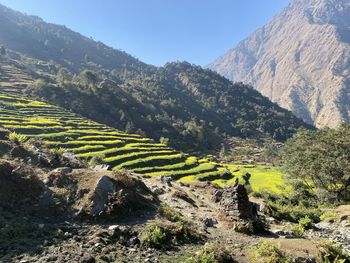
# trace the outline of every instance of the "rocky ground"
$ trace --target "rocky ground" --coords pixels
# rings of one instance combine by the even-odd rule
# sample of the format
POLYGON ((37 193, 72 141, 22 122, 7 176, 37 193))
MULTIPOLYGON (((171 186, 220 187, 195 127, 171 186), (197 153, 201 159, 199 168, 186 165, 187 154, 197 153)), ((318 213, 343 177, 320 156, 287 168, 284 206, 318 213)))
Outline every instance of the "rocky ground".
POLYGON ((117 174, 106 170, 103 166, 92 168, 71 156, 61 157, 54 161, 57 156, 28 146, 21 146, 12 142, 2 141, 0 147, 3 151, 0 161, 0 262, 20 262, 24 263, 37 262, 80 262, 84 263, 103 262, 185 262, 187 258, 194 255, 207 244, 213 244, 230 252, 233 259, 225 262, 253 262, 251 256, 261 240, 269 240, 280 244, 282 249, 297 262, 315 262, 319 255, 318 238, 334 238, 345 245, 349 243, 349 224, 344 224, 345 216, 341 222, 317 224, 319 231, 309 231, 305 238, 297 238, 288 233, 288 226, 267 224, 263 214, 259 211, 259 207, 250 202, 245 188, 238 184, 223 190, 209 183, 201 182, 189 185, 172 181, 170 177, 147 177, 125 172, 117 174), (160 226, 169 232, 158 246, 150 245, 145 235, 152 225, 160 226), (261 231, 263 227, 272 231, 261 231), (250 234, 251 230, 261 234, 250 234))

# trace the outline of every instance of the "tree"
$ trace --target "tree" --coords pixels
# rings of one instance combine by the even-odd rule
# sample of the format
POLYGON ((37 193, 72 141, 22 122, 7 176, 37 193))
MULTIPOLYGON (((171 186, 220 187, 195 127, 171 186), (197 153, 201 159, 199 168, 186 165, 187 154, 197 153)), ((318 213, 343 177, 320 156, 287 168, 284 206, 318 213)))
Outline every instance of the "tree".
POLYGON ((6 55, 6 50, 4 46, 2 45, 1 44, 0 51, 1 56, 2 56, 6 55))
POLYGON ((166 145, 170 144, 169 143, 169 138, 164 137, 160 137, 160 143, 166 145))
POLYGON ((57 79, 60 83, 64 84, 66 81, 70 81, 72 78, 72 77, 68 71, 68 70, 64 68, 60 68, 57 74, 57 79))
POLYGON ((97 83, 98 79, 95 73, 91 71, 87 70, 83 70, 79 75, 80 82, 85 85, 90 86, 95 86, 97 83))
POLYGON ((335 130, 327 128, 319 131, 311 131, 301 130, 291 139, 286 144, 282 152, 283 167, 292 183, 299 187, 295 187, 295 191, 305 191, 305 189, 310 193, 314 194, 324 201, 332 200, 345 201, 350 199, 350 126, 345 124, 335 130))

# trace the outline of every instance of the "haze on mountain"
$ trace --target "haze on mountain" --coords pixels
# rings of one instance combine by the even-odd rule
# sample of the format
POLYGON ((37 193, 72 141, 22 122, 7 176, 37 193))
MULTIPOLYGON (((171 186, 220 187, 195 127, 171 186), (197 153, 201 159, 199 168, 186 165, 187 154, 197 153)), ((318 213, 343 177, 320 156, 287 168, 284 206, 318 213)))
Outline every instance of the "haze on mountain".
POLYGON ((350 0, 293 0, 286 8, 266 25, 213 62, 209 67, 231 80, 240 81, 251 84, 264 95, 281 106, 290 110, 305 121, 318 127, 336 127, 342 122, 350 122, 350 74, 350 0))
POLYGON ((158 140, 162 137, 169 138, 171 146, 183 150, 218 150, 227 139, 235 137, 246 138, 267 138, 279 140, 288 139, 299 127, 312 128, 291 113, 274 104, 249 86, 234 83, 209 70, 183 62, 169 63, 159 68, 145 64, 126 53, 112 48, 72 31, 65 27, 47 23, 37 17, 28 16, 0 5, 0 43, 6 47, 10 60, 2 59, 2 67, 10 65, 17 71, 23 71, 33 79, 42 79, 42 82, 25 87, 24 92, 30 95, 64 107, 94 120, 128 132, 135 132, 158 140))

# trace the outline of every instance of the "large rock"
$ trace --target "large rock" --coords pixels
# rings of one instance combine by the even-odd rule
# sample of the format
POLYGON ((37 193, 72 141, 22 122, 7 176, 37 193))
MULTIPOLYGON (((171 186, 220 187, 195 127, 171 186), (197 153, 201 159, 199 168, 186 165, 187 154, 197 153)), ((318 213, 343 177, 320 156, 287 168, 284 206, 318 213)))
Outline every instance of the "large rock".
POLYGON ((95 186, 90 192, 86 201, 82 209, 82 213, 92 217, 108 216, 117 217, 125 216, 136 211, 150 208, 155 206, 158 201, 154 194, 146 186, 142 181, 125 174, 121 175, 117 175, 103 176, 98 179, 95 186))
POLYGON ((102 176, 98 181, 95 188, 93 192, 91 205, 90 212, 91 216, 96 216, 100 214, 104 211, 107 204, 109 200, 109 196, 115 191, 116 187, 116 182, 107 176, 102 176))

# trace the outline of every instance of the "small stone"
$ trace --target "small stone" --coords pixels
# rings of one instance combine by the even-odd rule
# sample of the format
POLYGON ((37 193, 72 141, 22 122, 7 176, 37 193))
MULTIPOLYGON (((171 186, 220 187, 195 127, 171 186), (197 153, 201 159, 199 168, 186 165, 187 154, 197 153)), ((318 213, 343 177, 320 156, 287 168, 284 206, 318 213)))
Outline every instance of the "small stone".
POLYGON ((82 258, 80 262, 83 263, 95 263, 96 261, 94 257, 90 256, 86 256, 82 258))
POLYGON ((340 217, 340 221, 344 221, 349 219, 349 215, 341 215, 340 217))
POLYGON ((206 227, 212 227, 216 224, 218 223, 216 219, 214 218, 210 218, 208 217, 204 219, 203 222, 206 227))
POLYGON ((108 230, 115 230, 120 228, 120 226, 118 225, 112 225, 108 227, 108 230))
POLYGON ((157 186, 152 186, 151 191, 152 189, 152 192, 156 195, 161 195, 165 193, 164 189, 157 186))
POLYGON ((39 229, 43 229, 45 225, 43 224, 39 224, 38 227, 39 229))

